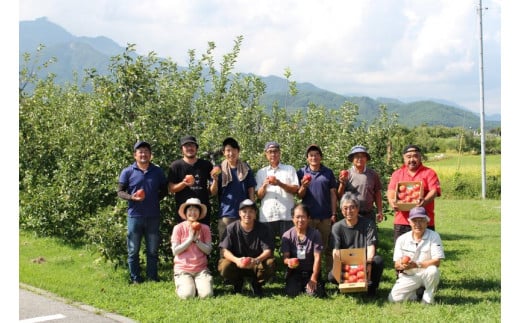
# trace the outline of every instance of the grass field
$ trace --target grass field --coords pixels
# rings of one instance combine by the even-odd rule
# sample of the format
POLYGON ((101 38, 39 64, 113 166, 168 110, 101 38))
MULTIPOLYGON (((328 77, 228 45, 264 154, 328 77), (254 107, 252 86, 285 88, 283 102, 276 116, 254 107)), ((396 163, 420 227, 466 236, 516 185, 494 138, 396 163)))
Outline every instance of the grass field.
POLYGON ((392 241, 392 216, 379 226, 380 252, 386 262, 381 285, 376 299, 370 299, 360 293, 346 294, 337 293, 335 285, 327 285, 328 298, 324 299, 315 299, 304 296, 291 299, 282 295, 282 269, 275 280, 265 287, 267 297, 258 299, 245 295, 232 295, 230 286, 223 285, 219 277, 215 275, 215 297, 205 300, 194 300, 182 301, 176 297, 172 278, 172 271, 169 265, 162 269, 161 276, 165 279, 158 283, 147 283, 136 286, 127 284, 127 268, 114 269, 108 264, 99 260, 96 254, 84 247, 78 248, 63 245, 52 239, 35 238, 31 233, 20 232, 19 256, 19 277, 21 282, 52 292, 68 299, 85 303, 110 312, 115 312, 141 322, 335 322, 356 321, 379 322, 501 322, 501 205, 499 200, 444 200, 440 197, 436 203, 436 220, 437 230, 443 239, 447 259, 441 263, 441 282, 434 306, 425 306, 418 303, 388 304, 387 296, 395 280, 395 275, 391 265, 392 241))
MULTIPOLYGON (((428 159, 425 163, 426 166, 431 167, 436 170, 440 178, 447 178, 452 176, 457 172, 461 172, 465 174, 478 174, 479 177, 482 172, 482 163, 480 155, 474 155, 442 154, 443 158, 436 159, 435 157, 441 154, 428 155, 428 159)), ((487 176, 496 176, 501 174, 501 155, 487 155, 485 160, 486 166, 486 172, 487 176)))

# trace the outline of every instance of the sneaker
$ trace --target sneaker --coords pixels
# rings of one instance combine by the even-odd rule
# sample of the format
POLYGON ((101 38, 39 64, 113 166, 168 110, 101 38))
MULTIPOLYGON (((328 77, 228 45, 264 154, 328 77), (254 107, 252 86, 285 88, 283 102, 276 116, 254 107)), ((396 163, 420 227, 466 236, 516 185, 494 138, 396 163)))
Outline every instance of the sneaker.
POLYGON ((425 290, 425 287, 422 286, 416 290, 417 300, 422 300, 423 295, 425 290))
POLYGON ((143 283, 143 280, 141 279, 132 279, 130 283, 134 285, 137 285, 143 283))
POLYGON ((252 282, 251 285, 252 290, 253 294, 253 296, 258 297, 263 297, 264 295, 262 287, 260 283, 256 282, 252 282))

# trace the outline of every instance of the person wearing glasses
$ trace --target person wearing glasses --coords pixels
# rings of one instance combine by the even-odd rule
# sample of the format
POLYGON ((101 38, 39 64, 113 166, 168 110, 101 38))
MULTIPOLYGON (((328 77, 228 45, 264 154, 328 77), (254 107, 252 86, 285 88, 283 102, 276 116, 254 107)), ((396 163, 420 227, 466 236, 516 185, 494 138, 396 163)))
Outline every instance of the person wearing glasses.
MULTIPOLYGON (((334 260, 339 260, 340 254, 340 249, 362 248, 366 248, 367 269, 368 275, 368 286, 367 295, 371 297, 376 296, 383 270, 383 258, 376 254, 376 245, 378 241, 377 230, 373 221, 359 216, 360 203, 355 194, 348 192, 342 196, 340 203, 340 209, 345 219, 337 222, 332 226, 331 239, 332 254, 334 260)), ((339 284, 334 277, 331 270, 328 275, 328 280, 334 284, 339 284)))

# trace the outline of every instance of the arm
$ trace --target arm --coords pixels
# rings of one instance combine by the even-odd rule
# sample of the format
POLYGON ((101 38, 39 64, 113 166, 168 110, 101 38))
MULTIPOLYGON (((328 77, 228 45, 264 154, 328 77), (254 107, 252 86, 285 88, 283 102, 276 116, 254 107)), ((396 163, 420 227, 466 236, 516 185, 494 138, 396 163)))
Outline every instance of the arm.
POLYGON ((248 195, 249 199, 253 200, 251 201, 256 201, 255 197, 255 193, 254 186, 252 186, 248 188, 248 195))
POLYGON ((375 201, 377 210, 376 214, 376 218, 378 222, 381 222, 383 219, 383 209, 382 194, 381 190, 377 190, 375 194, 375 201))
POLYGON ((174 256, 176 256, 183 252, 192 244, 195 239, 195 235, 193 231, 191 229, 189 235, 187 239, 181 243, 174 243, 173 241, 173 237, 177 235, 176 231, 177 232, 178 232, 176 228, 174 228, 174 232, 172 233, 172 239, 171 237, 172 243, 172 251, 174 256))
POLYGON ((272 253, 271 249, 265 249, 261 254, 254 259, 255 264, 256 263, 260 263, 265 260, 266 260, 271 257, 272 253))
POLYGON ((257 196, 260 200, 264 198, 266 193, 266 189, 268 184, 268 180, 269 179, 265 178, 262 184, 257 191, 257 196))
POLYGON ((387 199, 390 206, 394 211, 398 211, 396 203, 395 205, 396 191, 394 190, 388 190, 387 193, 387 199))
POLYGON ((333 188, 329 191, 331 191, 330 195, 331 197, 331 207, 332 211, 331 218, 332 223, 335 223, 337 218, 337 201, 338 197, 337 196, 337 192, 335 188, 333 188))
POLYGON ((131 199, 132 201, 132 195, 128 193, 127 192, 128 187, 126 184, 120 183, 118 185, 117 194, 119 198, 130 201, 131 199))

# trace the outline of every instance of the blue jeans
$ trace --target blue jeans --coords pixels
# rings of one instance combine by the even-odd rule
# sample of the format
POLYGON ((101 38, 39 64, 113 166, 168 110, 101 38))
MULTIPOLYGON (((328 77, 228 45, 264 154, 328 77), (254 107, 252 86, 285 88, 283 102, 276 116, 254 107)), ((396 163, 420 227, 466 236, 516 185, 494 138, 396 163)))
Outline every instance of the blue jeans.
POLYGON ((128 262, 130 273, 130 277, 132 281, 142 281, 140 273, 140 263, 139 254, 142 237, 144 236, 146 247, 146 274, 149 279, 157 281, 158 277, 157 270, 158 272, 158 250, 160 241, 159 234, 160 217, 128 217, 127 245, 128 251, 128 262))

